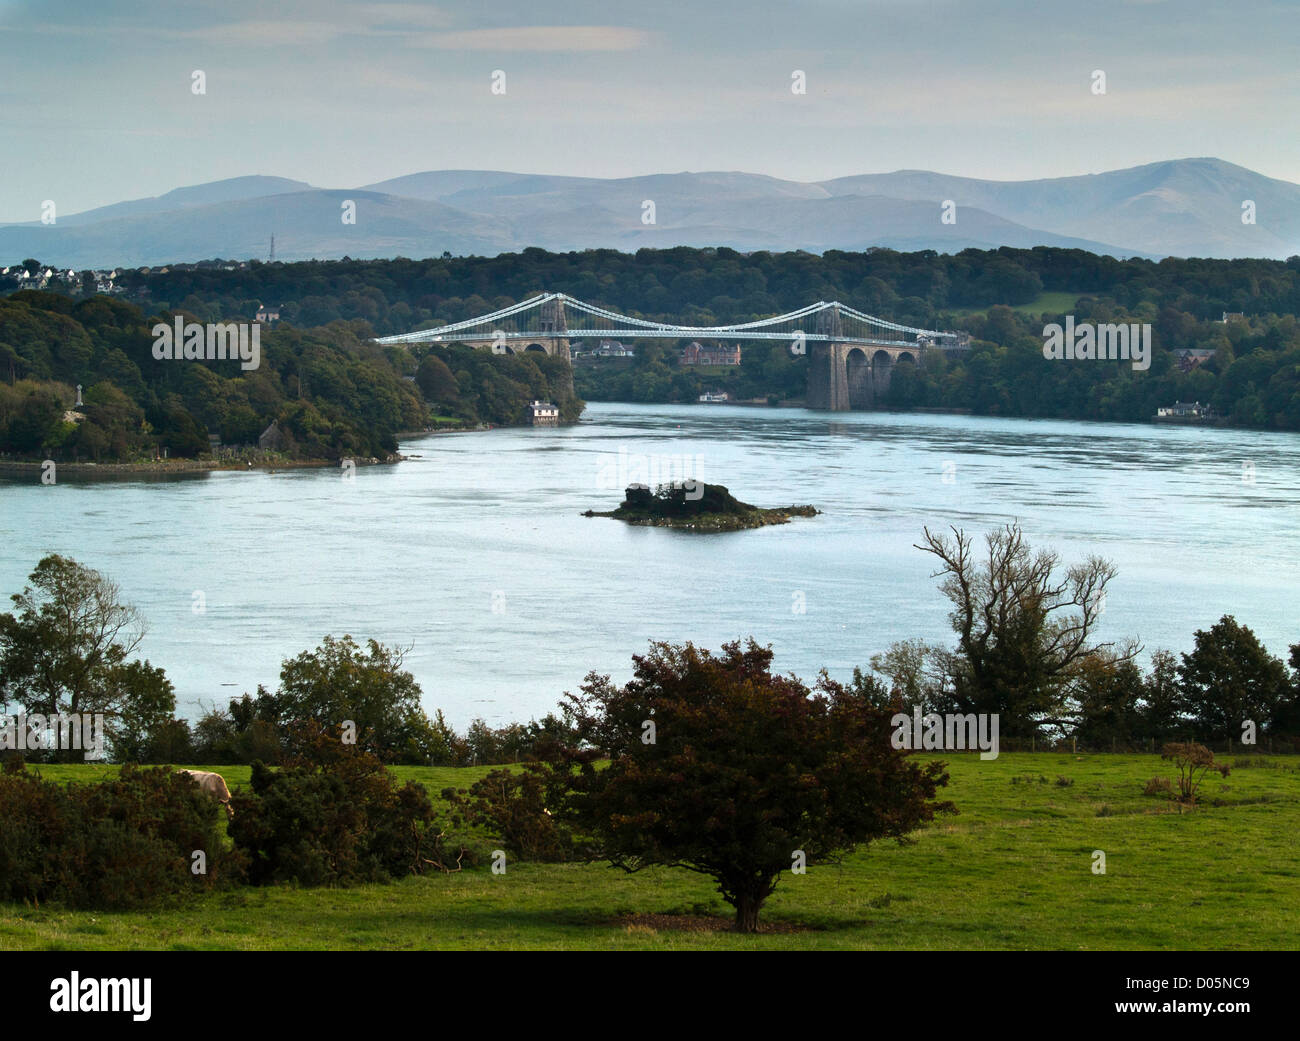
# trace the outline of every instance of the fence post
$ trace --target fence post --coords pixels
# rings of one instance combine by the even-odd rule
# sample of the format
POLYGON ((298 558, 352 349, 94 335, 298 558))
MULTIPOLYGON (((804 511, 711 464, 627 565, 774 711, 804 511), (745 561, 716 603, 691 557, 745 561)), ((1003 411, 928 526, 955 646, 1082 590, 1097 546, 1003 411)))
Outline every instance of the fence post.
POLYGON ((1072 752, 1077 754, 1077 737, 1072 737, 1072 752))

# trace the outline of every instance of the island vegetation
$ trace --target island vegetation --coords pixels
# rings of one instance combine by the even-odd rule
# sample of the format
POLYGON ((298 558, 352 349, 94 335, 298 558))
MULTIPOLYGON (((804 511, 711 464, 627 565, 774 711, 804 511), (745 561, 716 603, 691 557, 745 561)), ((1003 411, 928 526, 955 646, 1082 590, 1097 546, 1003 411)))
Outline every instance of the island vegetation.
POLYGON ((667 527, 704 533, 740 530, 787 523, 794 517, 811 517, 820 512, 810 505, 796 505, 774 508, 761 508, 735 499, 725 487, 692 480, 665 483, 654 491, 644 485, 630 485, 625 491, 625 498, 618 508, 609 512, 586 511, 583 515, 589 517, 611 517, 633 525, 667 527))

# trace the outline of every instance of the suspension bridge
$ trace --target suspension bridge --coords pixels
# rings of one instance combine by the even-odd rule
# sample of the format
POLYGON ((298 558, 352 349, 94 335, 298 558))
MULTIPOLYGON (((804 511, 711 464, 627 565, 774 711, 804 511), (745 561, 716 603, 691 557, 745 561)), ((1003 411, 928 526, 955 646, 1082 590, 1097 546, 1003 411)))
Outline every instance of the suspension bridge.
POLYGON ((571 360, 570 343, 578 339, 668 339, 786 341, 794 355, 809 355, 807 407, 835 411, 872 408, 887 395, 893 367, 900 362, 922 364, 928 351, 964 351, 969 345, 969 334, 911 327, 870 315, 838 302, 821 301, 787 313, 745 323, 719 326, 697 326, 650 321, 618 313, 561 293, 546 293, 478 317, 442 326, 378 339, 379 344, 462 344, 500 354, 537 351, 571 360))

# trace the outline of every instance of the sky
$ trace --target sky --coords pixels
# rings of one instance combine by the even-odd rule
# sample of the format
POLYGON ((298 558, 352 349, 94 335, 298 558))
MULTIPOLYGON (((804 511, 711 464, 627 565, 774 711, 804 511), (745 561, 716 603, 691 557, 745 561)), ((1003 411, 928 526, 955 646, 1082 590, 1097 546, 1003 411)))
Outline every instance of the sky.
POLYGON ((114 0, 108 3, 0 0, 0 222, 40 220, 43 201, 54 200, 60 215, 229 177, 263 173, 346 189, 428 169, 475 169, 612 177, 679 171, 739 170, 807 181, 915 168, 1005 181, 1092 173, 1173 158, 1211 155, 1281 179, 1300 182, 1300 3, 1295 0, 1092 0, 760 0, 541 2, 537 0, 345 3, 338 0, 114 0), (195 93, 195 71, 203 72, 205 93, 195 93), (1105 73, 1105 93, 1096 93, 1096 71, 1105 73), (791 89, 802 72, 807 91, 791 89))

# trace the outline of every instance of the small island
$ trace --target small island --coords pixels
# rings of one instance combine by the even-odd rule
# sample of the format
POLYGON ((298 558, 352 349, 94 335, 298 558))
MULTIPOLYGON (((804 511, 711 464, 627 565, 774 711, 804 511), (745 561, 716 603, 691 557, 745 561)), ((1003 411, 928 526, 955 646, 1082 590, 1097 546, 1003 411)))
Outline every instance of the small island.
POLYGON ((682 481, 660 486, 656 493, 644 485, 630 485, 625 492, 625 499, 616 510, 608 512, 586 510, 582 515, 588 517, 612 517, 633 525, 669 527, 699 532, 733 531, 787 523, 792 517, 812 517, 820 512, 810 505, 763 508, 739 501, 731 495, 726 487, 695 481, 682 481))

